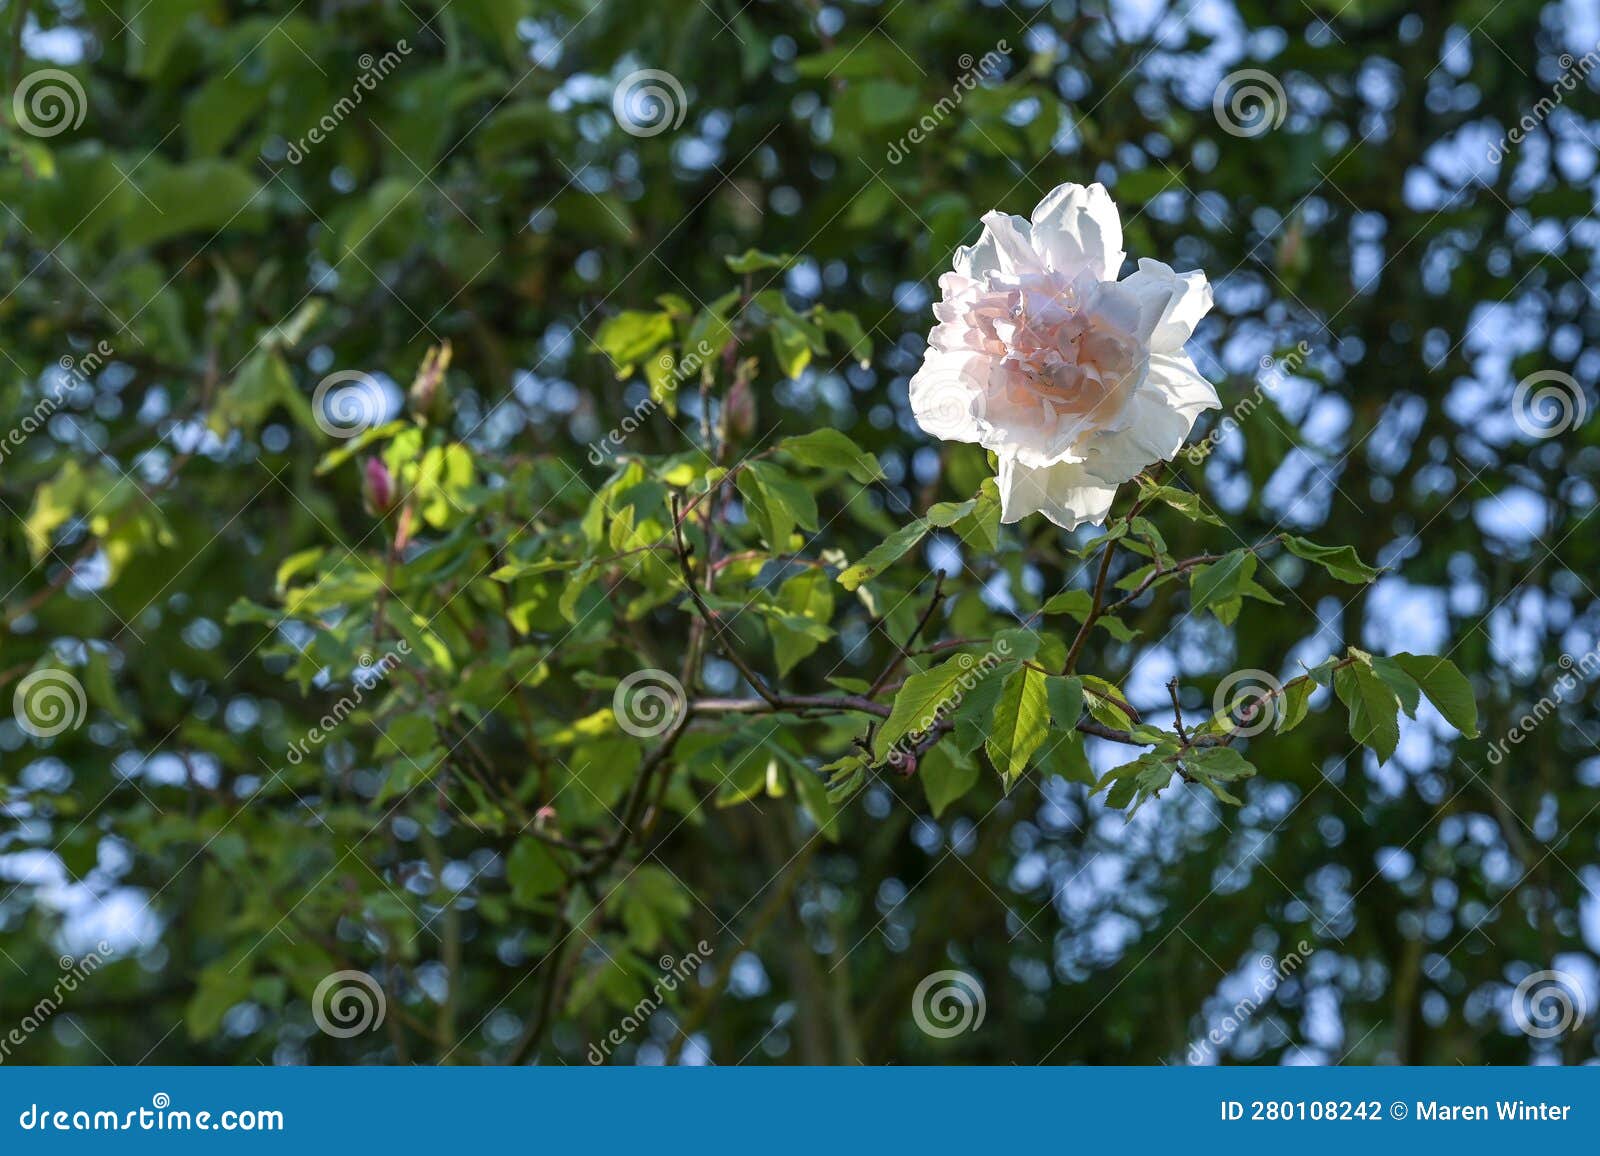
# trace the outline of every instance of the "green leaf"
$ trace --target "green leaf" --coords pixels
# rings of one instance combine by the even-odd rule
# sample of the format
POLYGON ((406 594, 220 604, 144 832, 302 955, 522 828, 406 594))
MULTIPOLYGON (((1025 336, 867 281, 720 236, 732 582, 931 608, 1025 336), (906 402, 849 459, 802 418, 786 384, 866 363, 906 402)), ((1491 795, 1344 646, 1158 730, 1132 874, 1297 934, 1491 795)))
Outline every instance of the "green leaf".
MULTIPOLYGON (((820 626, 826 630, 833 614, 834 596, 832 583, 822 569, 808 569, 784 582, 777 595, 777 606, 787 617, 808 621, 813 627, 820 626)), ((778 618, 768 618, 768 626, 773 638, 775 656, 780 675, 787 675, 797 664, 816 650, 824 640, 818 637, 815 629, 797 628, 778 618)))
POLYGON ((1052 721, 1057 731, 1074 731, 1082 713, 1084 700, 1082 680, 1069 676, 1050 676, 1045 679, 1046 695, 1052 721))
POLYGON ((742 255, 725 257, 725 261, 729 269, 736 274, 747 274, 766 269, 784 269, 794 263, 795 258, 789 254, 773 255, 750 247, 742 255))
POLYGON ((873 343, 854 314, 842 311, 830 310, 819 306, 814 313, 817 323, 843 341, 850 356, 863 368, 867 368, 871 362, 873 343))
POLYGON ((1061 614, 1068 614, 1081 621, 1087 618, 1092 608, 1093 600, 1089 591, 1080 589, 1069 589, 1056 594, 1046 601, 1041 610, 1044 615, 1061 614))
POLYGON ((511 888, 513 902, 523 907, 538 907, 540 900, 557 892, 565 882, 565 874, 553 851, 537 838, 526 836, 518 840, 507 859, 506 872, 511 888))
POLYGON ((1359 661, 1338 669, 1334 677, 1335 693, 1348 709, 1350 733, 1359 742, 1371 748, 1382 763, 1391 757, 1398 742, 1398 717, 1400 702, 1394 691, 1365 662, 1359 661))
POLYGON ((1231 625, 1237 616, 1245 588, 1251 582, 1258 563, 1254 554, 1245 548, 1231 552, 1215 563, 1197 567, 1191 573, 1190 582, 1193 612, 1210 609, 1214 615, 1226 625, 1231 625))
POLYGON ((597 332, 594 341, 595 346, 609 357, 615 367, 619 377, 626 376, 640 362, 673 338, 673 329, 670 315, 666 312, 626 310, 604 321, 597 332))
POLYGON ((1082 675, 1081 681, 1085 695, 1085 705, 1094 719, 1113 729, 1126 730, 1131 726, 1131 717, 1116 703, 1126 701, 1119 688, 1107 681, 1096 676, 1082 675))
POLYGON ((1393 662, 1412 678, 1443 717, 1469 739, 1478 737, 1477 708, 1470 682, 1451 662, 1442 657, 1402 653, 1392 656, 1393 662))
POLYGON ((858 446, 846 435, 832 428, 824 428, 781 441, 777 448, 803 464, 819 468, 832 468, 843 469, 858 483, 865 484, 883 478, 883 470, 876 457, 858 446))
POLYGON ((845 589, 853 591, 896 561, 919 542, 929 530, 929 523, 917 520, 893 532, 881 543, 839 574, 837 580, 845 589))
POLYGON ((977 783, 980 772, 976 761, 946 744, 939 744, 927 752, 920 761, 917 774, 922 783, 935 819, 940 817, 948 806, 962 797, 977 783))
POLYGON ((753 462, 738 475, 737 486, 749 509, 752 518, 771 550, 781 552, 787 549, 790 537, 797 525, 814 532, 818 524, 815 500, 810 491, 780 467, 768 462, 753 462))
POLYGON ((952 716, 955 726, 953 734, 944 741, 960 754, 970 754, 980 747, 988 736, 996 705, 1005 681, 1003 672, 1010 669, 1008 664, 984 673, 975 686, 965 692, 952 716))
POLYGON ((773 318, 770 334, 777 364, 787 378, 796 379, 810 364, 812 357, 811 344, 804 330, 786 317, 773 318))
POLYGON ((1286 733, 1300 724, 1306 716, 1310 698, 1317 689, 1317 684, 1311 677, 1307 676, 1294 679, 1286 684, 1279 702, 1279 710, 1275 728, 1276 733, 1286 733))
POLYGON ((985 745, 986 751, 1008 786, 1023 774, 1031 757, 1045 739, 1048 732, 1049 713, 1044 674, 1031 666, 1019 666, 1006 680, 996 705, 992 727, 985 745))
POLYGON ((1139 496, 1142 503, 1157 499, 1192 520, 1219 526, 1224 524, 1220 518, 1205 510, 1198 494, 1176 488, 1141 482, 1139 496))
POLYGON ((1377 577, 1382 571, 1363 562, 1353 547, 1347 545, 1334 547, 1324 546, 1290 534, 1280 534, 1279 539, 1289 552, 1319 566, 1335 579, 1354 584, 1365 584, 1377 577))
POLYGON ((1208 788, 1217 799, 1235 806, 1242 804, 1240 800, 1222 787, 1221 783, 1253 777, 1257 770, 1239 752, 1230 746, 1208 746, 1191 749, 1182 758, 1183 766, 1188 775, 1208 788))
POLYGON ((956 707, 972 682, 973 661, 969 655, 957 655, 926 671, 908 676, 896 694, 890 716, 877 731, 874 744, 875 755, 880 759, 886 758, 894 745, 907 736, 925 733, 956 707))
POLYGON ((270 198, 250 170, 228 161, 206 159, 175 166, 155 157, 142 167, 136 183, 141 195, 129 201, 129 211, 122 220, 122 241, 129 249, 152 245, 185 233, 204 232, 209 236, 221 230, 241 233, 259 231, 265 224, 270 198))
POLYGON ((1402 708, 1408 717, 1414 718, 1421 698, 1420 686, 1400 665, 1390 658, 1382 656, 1368 656, 1374 672, 1395 693, 1400 702, 1402 708))
POLYGON ((1128 812, 1128 819, 1150 798, 1160 793, 1169 783, 1176 770, 1177 749, 1173 746, 1149 751, 1130 762, 1108 772, 1096 783, 1093 794, 1106 790, 1106 805, 1113 809, 1131 808, 1128 812))

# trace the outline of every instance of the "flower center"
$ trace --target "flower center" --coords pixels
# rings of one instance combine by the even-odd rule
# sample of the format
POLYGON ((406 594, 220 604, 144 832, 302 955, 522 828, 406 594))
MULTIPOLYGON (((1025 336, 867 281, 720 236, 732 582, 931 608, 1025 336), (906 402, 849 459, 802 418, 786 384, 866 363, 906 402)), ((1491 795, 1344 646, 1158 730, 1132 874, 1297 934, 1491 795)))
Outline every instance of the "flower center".
POLYGON ((1084 311, 1072 286, 1054 293, 1037 293, 1023 289, 1009 311, 1009 321, 996 326, 996 334, 1005 348, 1001 360, 1015 371, 1007 376, 1009 400, 1026 404, 1028 394, 1051 415, 1108 422, 1119 410, 1137 363, 1138 346, 1133 337, 1099 316, 1084 311))

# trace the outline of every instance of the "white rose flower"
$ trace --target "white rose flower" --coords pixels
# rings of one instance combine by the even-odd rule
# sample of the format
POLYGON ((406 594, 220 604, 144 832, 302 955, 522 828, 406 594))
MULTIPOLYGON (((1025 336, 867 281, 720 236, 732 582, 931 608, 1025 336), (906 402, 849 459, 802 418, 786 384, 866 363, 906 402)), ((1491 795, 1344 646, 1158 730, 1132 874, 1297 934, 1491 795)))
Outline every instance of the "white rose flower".
POLYGON ((924 364, 910 382, 910 402, 920 427, 940 439, 977 443, 996 453, 1004 523, 1038 512, 1065 529, 1105 520, 1117 487, 1157 460, 1170 460, 1184 443, 1201 411, 1221 407, 1215 391, 1182 348, 1213 302, 1210 287, 1199 271, 1180 275, 1161 262, 1143 258, 1127 279, 1115 280, 1125 259, 1119 214, 1104 186, 1063 184, 1046 196, 1028 219, 998 212, 988 212, 978 244, 956 250, 953 272, 944 273, 924 364))

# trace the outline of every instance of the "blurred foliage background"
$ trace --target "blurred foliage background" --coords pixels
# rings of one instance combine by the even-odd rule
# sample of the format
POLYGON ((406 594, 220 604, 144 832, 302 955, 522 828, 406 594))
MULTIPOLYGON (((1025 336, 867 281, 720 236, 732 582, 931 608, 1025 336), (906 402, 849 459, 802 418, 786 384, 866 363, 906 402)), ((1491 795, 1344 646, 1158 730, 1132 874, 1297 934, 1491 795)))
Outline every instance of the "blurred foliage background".
MULTIPOLYGON (((1066 778, 1034 773, 1006 796, 989 781, 935 819, 915 783, 877 782, 841 812, 837 842, 808 842, 805 814, 779 807, 709 808, 655 848, 631 915, 666 956, 713 948, 697 979, 615 1050, 614 1062, 1593 1062, 1600 934, 1595 703, 1585 681, 1558 693, 1557 677, 1595 651, 1595 421, 1533 437, 1512 419, 1516 382, 1538 371, 1595 379, 1596 8, 1586 3, 999 0, 262 0, 4 0, 6 110, 0 114, 0 412, 16 430, 67 373, 64 400, 0 460, 1 690, 48 660, 74 669, 90 695, 87 725, 45 744, 0 716, 0 1030, 27 1016, 73 958, 106 943, 110 959, 7 1059, 48 1063, 493 1062, 515 1057, 539 1009, 546 922, 506 909, 505 850, 425 791, 373 834, 372 736, 341 733, 298 767, 282 757, 338 694, 291 678, 297 662, 271 622, 228 614, 239 599, 272 604, 285 560, 318 546, 371 547, 358 470, 319 473, 312 389, 338 368, 377 373, 398 400, 431 347, 450 343, 448 428, 477 452, 513 464, 555 453, 600 483, 585 454, 642 396, 592 346, 603 321, 668 295, 701 304, 736 285, 724 260, 751 248, 800 257, 779 283, 791 304, 854 312, 874 346, 869 362, 823 357, 753 383, 758 430, 844 429, 884 461, 883 504, 896 512, 953 497, 950 463, 909 420, 905 384, 921 358, 938 276, 990 207, 1024 214, 1058 182, 1102 180, 1122 207, 1130 251, 1208 273, 1218 300, 1191 347, 1228 407, 1258 397, 1207 458, 1177 468, 1246 542, 1283 528, 1356 547, 1391 571, 1354 595, 1311 571, 1228 630, 1197 620, 1093 645, 1138 706, 1160 710, 1175 674, 1200 707, 1230 670, 1288 670, 1350 644, 1446 653, 1474 679, 1484 737, 1463 743, 1433 716, 1405 724, 1398 754, 1380 767, 1324 708, 1278 744, 1237 811, 1180 790, 1125 821, 1066 778), (337 1040, 314 1027, 311 986, 341 962, 383 974, 391 1010, 384 1032, 337 1040), (918 1031, 909 1007, 924 976, 958 967, 983 981, 984 1025, 947 1040, 918 1031), (1557 1038, 1532 1039, 1511 1021, 1512 988, 1546 967, 1574 977, 1591 1016, 1557 1038), (612 105, 619 82, 646 68, 671 74, 673 123, 627 132, 612 105), (67 74, 83 98, 52 131, 26 131, 23 85, 45 68, 67 74), (1242 68, 1270 76, 1264 123, 1230 131, 1218 84, 1242 68), (1303 962, 1263 989, 1263 968, 1305 943, 1303 962)), ((565 961, 576 987, 615 997, 557 1006, 536 1058, 577 1064, 643 991, 582 943, 565 961)), ((680 434, 659 414, 634 435, 640 448, 673 449, 680 434)), ((542 684, 526 702, 566 709, 582 688, 542 684)), ((488 735, 487 762, 516 777, 521 755, 488 735)), ((873 669, 893 650, 874 632, 852 662, 873 669)), ((863 523, 841 530, 851 557, 875 540, 863 523)))

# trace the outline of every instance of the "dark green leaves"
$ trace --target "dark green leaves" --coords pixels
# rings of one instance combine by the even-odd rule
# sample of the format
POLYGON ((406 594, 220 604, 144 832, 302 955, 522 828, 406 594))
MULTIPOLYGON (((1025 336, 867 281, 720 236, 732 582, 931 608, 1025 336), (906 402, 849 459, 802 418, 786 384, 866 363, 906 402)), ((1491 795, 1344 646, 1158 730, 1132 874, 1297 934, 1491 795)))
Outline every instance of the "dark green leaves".
POLYGON ((1215 563, 1197 567, 1191 573, 1190 585, 1194 612, 1209 609, 1225 625, 1230 625, 1238 618, 1244 596, 1277 605, 1281 604, 1278 599, 1253 580, 1259 562, 1252 551, 1241 549, 1231 552, 1215 563))
POLYGON ((1335 693, 1348 709, 1350 734, 1356 740, 1372 749, 1382 763, 1390 758, 1398 741, 1398 716, 1400 701, 1392 688, 1382 680, 1367 661, 1358 661, 1342 667, 1335 674, 1334 683, 1335 693))
POLYGON ((1214 745, 1194 748, 1183 755, 1182 762, 1183 768, 1190 778, 1203 785, 1220 801, 1239 806, 1241 801, 1221 785, 1225 783, 1234 782, 1256 775, 1256 768, 1231 746, 1214 745))
POLYGON ((976 761, 946 744, 942 744, 928 752, 922 759, 917 771, 935 818, 939 817, 949 805, 963 796, 977 783, 980 772, 976 761))
POLYGON ((797 525, 809 531, 816 531, 818 524, 815 500, 810 491, 779 466, 765 461, 751 463, 739 474, 737 484, 750 518, 757 526, 770 549, 781 553, 789 548, 790 538, 797 525))
POLYGON ((1289 552, 1319 566, 1335 579, 1352 584, 1366 584, 1383 571, 1363 563, 1353 547, 1347 545, 1334 547, 1324 546, 1290 534, 1280 534, 1279 539, 1289 552))
POLYGON ((1469 739, 1478 737, 1477 709, 1470 683, 1452 663, 1441 657, 1401 653, 1392 656, 1392 662, 1413 679, 1422 692, 1447 721, 1469 739))
POLYGON ((1403 653, 1386 658, 1352 648, 1348 659, 1333 672, 1334 691, 1348 710, 1351 736, 1372 749, 1382 762, 1391 756, 1398 741, 1398 715, 1402 710, 1413 718, 1422 695, 1426 695, 1444 718, 1469 738, 1477 737, 1477 711, 1470 684, 1454 665, 1444 658, 1403 653))

